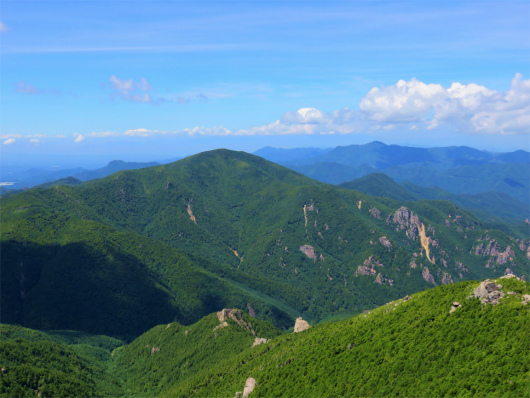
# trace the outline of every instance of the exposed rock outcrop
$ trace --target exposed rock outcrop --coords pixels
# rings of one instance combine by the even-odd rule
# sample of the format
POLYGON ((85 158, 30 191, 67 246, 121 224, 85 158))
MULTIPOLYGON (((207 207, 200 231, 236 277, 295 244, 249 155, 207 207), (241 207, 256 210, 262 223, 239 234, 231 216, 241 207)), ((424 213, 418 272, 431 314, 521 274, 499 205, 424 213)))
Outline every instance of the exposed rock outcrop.
POLYGON ((387 217, 386 222, 388 224, 397 224, 396 231, 405 230, 408 238, 414 240, 420 239, 422 250, 424 250, 429 261, 434 264, 434 258, 430 254, 430 250, 429 246, 432 242, 431 238, 426 235, 424 224, 420 222, 418 216, 407 208, 402 206, 395 212, 387 217))
POLYGON ((269 343, 268 342, 269 340, 262 338, 256 337, 252 346, 253 347, 263 344, 269 343))
MULTIPOLYGON (((502 252, 501 251, 499 243, 494 239, 491 239, 487 244, 481 243, 476 246, 474 254, 477 256, 487 256, 496 257, 495 262, 499 265, 505 264, 509 261, 513 261, 515 254, 511 246, 507 246, 506 250, 502 252)), ((487 265, 493 265, 493 261, 489 261, 487 265)))
POLYGON ((196 218, 193 213, 191 207, 191 200, 187 205, 187 212, 191 220, 197 225, 196 218))
POLYGON ((303 320, 304 319, 300 317, 296 319, 294 327, 294 333, 296 333, 309 329, 310 327, 309 323, 307 321, 303 320))
POLYGON ((228 323, 225 321, 229 318, 233 320, 240 326, 250 331, 254 337, 256 334, 251 325, 243 320, 242 316, 242 312, 240 310, 232 309, 224 309, 216 313, 220 323, 219 327, 222 328, 228 326, 228 323), (225 322, 227 326, 222 326, 225 322))
POLYGON ((381 219, 381 213, 377 208, 373 207, 369 209, 369 212, 370 214, 377 219, 381 219))
POLYGON ((375 269, 377 267, 384 267, 382 263, 374 259, 372 255, 369 258, 364 261, 363 265, 358 267, 355 273, 355 276, 362 275, 376 275, 377 273, 375 269))
POLYGON ((435 279, 434 278, 427 267, 424 267, 422 274, 423 279, 427 282, 436 285, 435 279))
POLYGON ((384 246, 388 248, 392 247, 392 245, 390 241, 385 237, 387 236, 382 236, 384 237, 379 238, 380 243, 384 246))
POLYGON ((450 284, 454 284, 454 282, 452 278, 452 276, 447 273, 444 272, 443 275, 442 279, 442 283, 445 285, 450 284))
POLYGON ((461 306, 459 302, 453 302, 452 306, 449 312, 449 313, 453 313, 455 310, 461 306))
POLYGON ((480 298, 482 303, 486 304, 490 303, 494 305, 498 304, 499 300, 504 296, 504 292, 501 290, 503 286, 487 279, 487 280, 481 282, 479 286, 473 291, 473 295, 470 297, 475 297, 480 298))
POLYGON ((301 245, 299 249, 309 258, 314 260, 315 262, 317 258, 317 256, 313 247, 309 245, 301 245))
POLYGON ((418 216, 407 208, 403 206, 387 217, 386 222, 388 224, 397 224, 396 231, 402 230, 406 230, 406 236, 415 241, 418 237, 418 231, 420 223, 418 216))
POLYGON ((374 283, 381 284, 387 283, 388 284, 391 286, 393 286, 394 282, 394 280, 389 278, 384 277, 381 273, 378 273, 374 281, 374 283))

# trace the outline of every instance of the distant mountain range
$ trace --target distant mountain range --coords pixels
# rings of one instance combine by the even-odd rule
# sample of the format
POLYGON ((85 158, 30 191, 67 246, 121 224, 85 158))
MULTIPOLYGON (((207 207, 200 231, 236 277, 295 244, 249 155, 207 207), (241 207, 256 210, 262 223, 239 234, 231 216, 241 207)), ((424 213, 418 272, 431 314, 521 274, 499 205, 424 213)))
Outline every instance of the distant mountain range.
POLYGON ((57 185, 55 181, 64 180, 58 185, 62 185, 68 181, 64 178, 73 177, 81 181, 85 181, 93 179, 102 178, 118 171, 125 170, 137 169, 154 166, 160 164, 157 162, 127 162, 119 160, 115 160, 108 163, 105 167, 94 170, 87 170, 83 168, 77 168, 61 170, 56 170, 52 171, 40 169, 30 169, 16 176, 16 183, 7 187, 3 187, 2 193, 12 190, 22 189, 34 187, 38 185, 44 186, 48 183, 53 183, 57 185))
POLYGON ((356 179, 375 172, 382 172, 398 182, 408 181, 423 187, 437 187, 452 193, 472 195, 495 191, 506 194, 526 205, 530 205, 530 153, 522 150, 506 153, 492 153, 467 147, 417 148, 394 145, 386 145, 380 142, 374 142, 364 145, 354 145, 325 150, 315 155, 312 148, 304 149, 276 149, 268 147, 254 153, 257 155, 276 162, 317 180, 333 184, 339 184, 356 179), (289 150, 292 155, 289 159, 289 150))

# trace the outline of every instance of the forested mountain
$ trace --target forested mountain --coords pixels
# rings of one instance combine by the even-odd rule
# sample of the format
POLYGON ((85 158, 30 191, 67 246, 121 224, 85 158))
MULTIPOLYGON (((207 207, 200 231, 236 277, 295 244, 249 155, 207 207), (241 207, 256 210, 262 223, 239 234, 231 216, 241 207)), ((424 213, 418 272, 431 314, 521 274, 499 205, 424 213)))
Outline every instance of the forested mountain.
POLYGON ((492 396, 521 397, 527 395, 530 378, 530 356, 528 348, 530 284, 512 277, 482 281, 467 281, 434 288, 389 302, 380 307, 346 320, 310 326, 299 320, 293 333, 282 334, 270 324, 254 319, 241 310, 227 309, 209 315, 189 326, 171 323, 156 326, 128 344, 112 338, 67 331, 41 332, 12 325, 0 325, 0 395, 7 397, 53 396, 58 397, 230 397, 235 396, 266 397, 411 396, 492 396))
MULTIPOLYGON (((477 216, 487 221, 504 221, 516 224, 522 224, 524 220, 530 218, 530 207, 523 203, 514 199, 508 195, 497 192, 485 192, 472 195, 464 194, 455 194, 436 187, 423 187, 411 182, 403 182, 399 184, 394 181, 384 173, 373 173, 361 178, 340 184, 341 187, 356 190, 374 196, 383 196, 402 201, 412 201, 424 199, 446 200, 458 205, 466 208, 477 216)), ((525 229, 523 237, 528 235, 528 229, 525 229)))
POLYGON ((58 186, 47 189, 32 189, 5 199, 2 203, 2 321, 41 329, 72 329, 129 339, 157 324, 177 321, 187 325, 220 308, 251 308, 257 318, 269 320, 284 330, 299 315, 312 322, 357 313, 411 293, 438 285, 511 273, 528 277, 529 242, 486 227, 478 218, 448 202, 423 200, 404 203, 387 198, 377 198, 358 192, 320 183, 253 155, 225 150, 217 150, 196 155, 171 164, 122 172, 76 186, 58 186))
POLYGON ((303 148, 284 150, 269 148, 258 151, 256 154, 270 160, 275 159, 279 163, 312 178, 328 183, 339 184, 363 177, 373 172, 382 172, 399 182, 409 181, 424 187, 438 187, 452 193, 473 195, 494 191, 506 194, 525 204, 530 204, 530 153, 522 150, 506 153, 493 153, 466 147, 417 148, 394 145, 386 145, 380 142, 374 142, 364 145, 353 145, 335 148, 322 154, 301 157, 300 154, 311 154, 310 150, 304 152, 303 148), (292 158, 288 159, 291 152, 292 158))

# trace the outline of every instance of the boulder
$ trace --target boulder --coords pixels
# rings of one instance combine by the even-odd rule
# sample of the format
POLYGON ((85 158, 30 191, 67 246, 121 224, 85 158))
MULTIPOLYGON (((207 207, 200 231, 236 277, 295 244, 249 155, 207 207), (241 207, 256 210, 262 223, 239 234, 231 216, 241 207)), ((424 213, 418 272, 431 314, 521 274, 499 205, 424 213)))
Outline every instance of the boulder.
POLYGON ((504 298, 504 291, 500 290, 503 286, 489 280, 484 280, 486 281, 481 282, 479 286, 475 289, 474 288, 473 297, 480 298, 482 303, 486 304, 490 303, 494 305, 498 304, 499 299, 504 298))
POLYGON ((300 317, 296 319, 294 327, 294 333, 296 333, 309 329, 310 327, 309 323, 307 321, 303 320, 304 319, 300 317))

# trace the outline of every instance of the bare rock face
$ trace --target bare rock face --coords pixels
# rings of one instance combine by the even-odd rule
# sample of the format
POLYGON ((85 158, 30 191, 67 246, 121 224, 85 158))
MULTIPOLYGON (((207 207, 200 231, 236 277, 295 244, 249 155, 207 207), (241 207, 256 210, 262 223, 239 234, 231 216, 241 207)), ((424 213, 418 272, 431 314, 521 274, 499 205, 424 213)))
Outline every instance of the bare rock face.
POLYGON ((374 269, 377 267, 384 267, 384 265, 380 262, 374 259, 372 255, 369 258, 364 261, 363 265, 358 267, 355 273, 355 276, 362 275, 376 275, 377 271, 374 269))
POLYGON ((252 333, 253 337, 257 335, 253 329, 251 324, 244 321, 242 317, 242 313, 240 310, 232 309, 224 309, 218 312, 217 311, 217 316, 220 323, 219 327, 222 328, 229 325, 225 321, 229 318, 235 321, 239 326, 248 330, 252 333))
POLYGON ((250 377, 246 379, 246 381, 243 393, 242 398, 247 398, 254 389, 255 387, 256 381, 254 378, 250 377))
POLYGON ((370 214, 377 219, 381 219, 381 213, 377 208, 373 207, 369 210, 369 212, 370 214))
POLYGON ((522 296, 522 304, 525 305, 529 303, 530 301, 530 295, 526 294, 522 296))
POLYGON ((252 346, 253 347, 263 344, 269 343, 268 342, 269 340, 262 338, 256 337, 252 346))
POLYGON ((500 290, 503 286, 489 280, 484 280, 486 281, 481 282, 479 286, 474 290, 472 297, 480 298, 482 303, 486 304, 490 303, 494 305, 498 304, 499 300, 504 296, 504 291, 500 290))
POLYGON ((309 258, 314 260, 315 261, 317 257, 313 247, 309 245, 301 245, 299 249, 309 258))
POLYGON ((454 282, 450 274, 444 272, 443 274, 442 283, 445 285, 450 284, 454 284, 454 282))
POLYGON ((385 237, 387 236, 382 236, 384 237, 379 238, 379 240, 383 246, 387 247, 388 248, 392 247, 392 245, 390 241, 385 237))
POLYGON ((388 224, 392 223, 397 225, 396 230, 406 230, 406 236, 415 241, 418 237, 419 229, 420 222, 418 216, 407 208, 403 206, 399 208, 396 212, 388 216, 386 223, 388 224))
POLYGON ((302 317, 300 317, 296 319, 294 329, 294 333, 296 333, 309 329, 310 327, 309 323, 301 318, 302 317))
MULTIPOLYGON (((495 239, 491 239, 487 245, 484 245, 484 243, 480 243, 475 249, 474 255, 479 256, 487 256, 496 257, 495 262, 499 265, 505 264, 509 261, 513 261, 515 254, 511 246, 507 246, 506 250, 502 253, 499 243, 495 239)), ((492 265, 493 261, 489 260, 488 265, 492 265)))
POLYGON ((378 273, 374 281, 374 283, 380 284, 384 284, 386 283, 391 286, 393 286, 394 282, 394 280, 389 278, 384 277, 381 273, 378 273))
POLYGON ((424 267, 422 274, 423 279, 427 282, 436 285, 435 279, 434 278, 427 267, 424 267))

